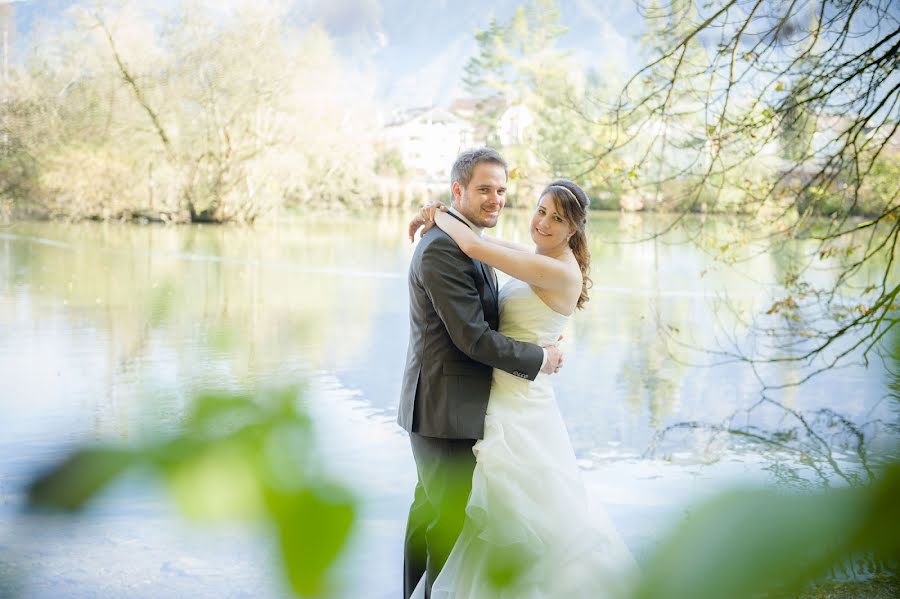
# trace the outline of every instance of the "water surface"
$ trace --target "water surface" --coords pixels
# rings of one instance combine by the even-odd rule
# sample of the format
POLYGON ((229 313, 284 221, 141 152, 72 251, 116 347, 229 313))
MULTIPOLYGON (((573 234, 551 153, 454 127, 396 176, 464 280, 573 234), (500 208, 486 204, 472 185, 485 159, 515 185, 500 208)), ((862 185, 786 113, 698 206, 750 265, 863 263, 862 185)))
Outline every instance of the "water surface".
MULTIPOLYGON (((16 518, 27 479, 73 444, 113 438, 127 442, 175 429, 192 391, 204 388, 241 390, 306 381, 304 400, 315 420, 323 460, 359 490, 365 502, 362 523, 341 568, 348 595, 395 596, 399 585, 403 526, 415 476, 405 436, 394 423, 408 334, 406 271, 413 247, 405 240, 405 214, 373 212, 362 215, 310 216, 277 225, 167 227, 112 224, 17 223, 0 229, 0 519, 0 577, 20 573, 18 593, 33 596, 280 596, 284 591, 264 534, 239 528, 207 530, 185 524, 156 490, 136 476, 119 483, 80 520, 16 518)), ((566 335, 566 366, 554 380, 559 402, 594 501, 604 504, 639 557, 686 508, 716 489, 736 481, 773 481, 770 465, 790 459, 698 428, 673 432, 652 454, 647 451, 658 432, 677 422, 729 423, 773 430, 791 424, 784 410, 767 406, 743 412, 762 397, 760 381, 746 362, 725 361, 706 351, 752 342, 743 323, 778 297, 777 281, 803 254, 805 247, 747 252, 732 268, 714 260, 715 252, 741 229, 741 222, 708 219, 703 228, 707 243, 689 244, 677 233, 638 243, 631 242, 659 223, 635 215, 593 214, 589 229, 593 257, 591 302, 575 316, 566 335)), ((878 442, 877 420, 897 419, 896 402, 887 398, 888 372, 879 360, 824 373, 803 385, 767 395, 800 413, 827 407, 847 417, 878 442)), ((526 242, 528 214, 507 211, 496 234, 526 242)), ((792 382, 804 374, 796 367, 777 365, 757 370, 770 382, 792 382)), ((838 461, 853 467, 853 456, 838 454, 838 461)))

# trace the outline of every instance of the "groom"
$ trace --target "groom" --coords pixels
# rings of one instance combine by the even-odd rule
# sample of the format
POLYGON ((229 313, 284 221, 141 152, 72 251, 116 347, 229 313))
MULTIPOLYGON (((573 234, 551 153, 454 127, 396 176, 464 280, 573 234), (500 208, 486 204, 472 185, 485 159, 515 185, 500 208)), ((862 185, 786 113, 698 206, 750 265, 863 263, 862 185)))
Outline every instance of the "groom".
MULTIPOLYGON (((424 572, 426 599, 462 528, 475 462, 472 446, 482 437, 493 367, 532 381, 539 372, 554 373, 561 364, 562 354, 555 344, 543 347, 514 340, 498 333, 499 305, 496 277, 491 267, 467 257, 446 233, 434 226, 424 234, 411 260, 408 278, 410 309, 410 337, 397 422, 408 432, 419 477, 407 524, 404 561, 404 598, 409 598, 424 572)), ((450 213, 481 235, 484 228, 494 227, 504 205, 508 175, 506 163, 496 151, 484 147, 460 153, 451 171, 452 207, 450 213)))

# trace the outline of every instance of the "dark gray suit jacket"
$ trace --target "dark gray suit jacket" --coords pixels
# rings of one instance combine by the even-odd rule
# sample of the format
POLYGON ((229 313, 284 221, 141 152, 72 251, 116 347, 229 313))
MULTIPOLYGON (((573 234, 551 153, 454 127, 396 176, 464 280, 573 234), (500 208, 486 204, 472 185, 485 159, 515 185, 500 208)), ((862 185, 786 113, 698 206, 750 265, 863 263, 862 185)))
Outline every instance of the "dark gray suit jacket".
POLYGON ((432 227, 423 237, 413 255, 408 274, 410 323, 410 336, 397 423, 407 431, 430 437, 457 439, 479 439, 483 437, 484 419, 490 391, 493 368, 498 368, 524 379, 535 380, 543 361, 543 349, 537 345, 513 340, 498 333, 499 315, 498 292, 493 274, 487 266, 468 257, 447 234, 437 227, 432 227))

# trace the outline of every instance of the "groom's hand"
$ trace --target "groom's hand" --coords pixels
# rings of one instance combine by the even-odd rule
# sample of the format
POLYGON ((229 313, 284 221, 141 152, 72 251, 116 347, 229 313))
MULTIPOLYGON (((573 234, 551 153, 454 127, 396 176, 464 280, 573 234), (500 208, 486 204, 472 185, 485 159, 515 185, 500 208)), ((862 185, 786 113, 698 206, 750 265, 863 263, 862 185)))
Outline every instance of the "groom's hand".
POLYGON ((543 346, 543 348, 546 352, 546 359, 540 371, 547 374, 552 374, 557 373, 562 366, 563 360, 563 353, 554 342, 553 344, 543 346))

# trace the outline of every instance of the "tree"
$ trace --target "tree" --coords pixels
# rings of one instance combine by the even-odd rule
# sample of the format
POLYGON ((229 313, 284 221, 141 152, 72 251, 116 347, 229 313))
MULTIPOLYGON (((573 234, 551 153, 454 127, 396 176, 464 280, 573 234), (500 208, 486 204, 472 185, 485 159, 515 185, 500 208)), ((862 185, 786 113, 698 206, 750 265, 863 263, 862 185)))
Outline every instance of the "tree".
POLYGON ((0 171, 16 175, 6 191, 21 206, 41 214, 71 218, 133 218, 185 222, 251 221, 275 210, 289 200, 297 202, 326 201, 357 203, 368 201, 374 161, 369 103, 371 87, 360 73, 342 63, 327 35, 316 26, 297 31, 290 23, 288 2, 231 4, 222 11, 205 2, 179 3, 159 13, 133 4, 88 0, 70 7, 60 17, 34 26, 33 45, 12 77, 11 100, 0 109, 0 119, 11 138, 12 151, 1 159, 0 171))
POLYGON ((531 105, 536 102, 545 89, 557 83, 557 72, 566 60, 566 54, 554 46, 567 29, 561 25, 559 8, 554 0, 534 0, 519 7, 508 21, 502 22, 492 19, 487 29, 475 32, 478 54, 470 59, 465 67, 463 80, 466 90, 480 101, 473 117, 486 130, 488 144, 499 145, 496 128, 497 122, 504 111, 513 104, 531 105))
POLYGON ((610 111, 611 142, 595 155, 587 171, 612 156, 628 156, 634 186, 649 190, 665 189, 681 212, 664 230, 680 225, 703 244, 702 220, 684 218, 691 211, 722 211, 752 216, 743 236, 713 250, 724 263, 734 261, 761 245, 773 251, 790 244, 801 248, 801 262, 787 269, 768 309, 746 325, 771 342, 748 350, 736 345, 720 349, 724 358, 750 361, 754 365, 773 361, 797 363, 807 369, 801 380, 858 354, 866 363, 878 350, 880 340, 897 324, 900 287, 893 265, 900 228, 900 179, 895 175, 900 151, 900 85, 895 70, 900 58, 900 13, 890 0, 861 1, 779 2, 726 0, 705 4, 676 0, 641 5, 650 28, 658 34, 658 45, 649 48, 648 62, 626 84, 610 111), (831 274, 823 281, 821 270, 831 274))
MULTIPOLYGON (((558 47, 557 43, 566 32, 557 3, 553 0, 533 0, 520 6, 507 21, 492 20, 487 29, 475 32, 478 53, 470 59, 465 68, 464 83, 468 92, 479 101, 473 116, 476 126, 490 145, 501 147, 506 158, 515 169, 515 184, 520 195, 530 196, 552 178, 574 174, 592 157, 605 138, 603 126, 586 126, 579 115, 596 113, 585 99, 586 80, 581 69, 571 58, 570 53, 558 47), (510 139, 501 138, 499 125, 502 118, 516 117, 515 110, 527 121, 520 124, 521 132, 510 139)), ((595 195, 602 190, 603 178, 582 180, 587 190, 595 195)))

